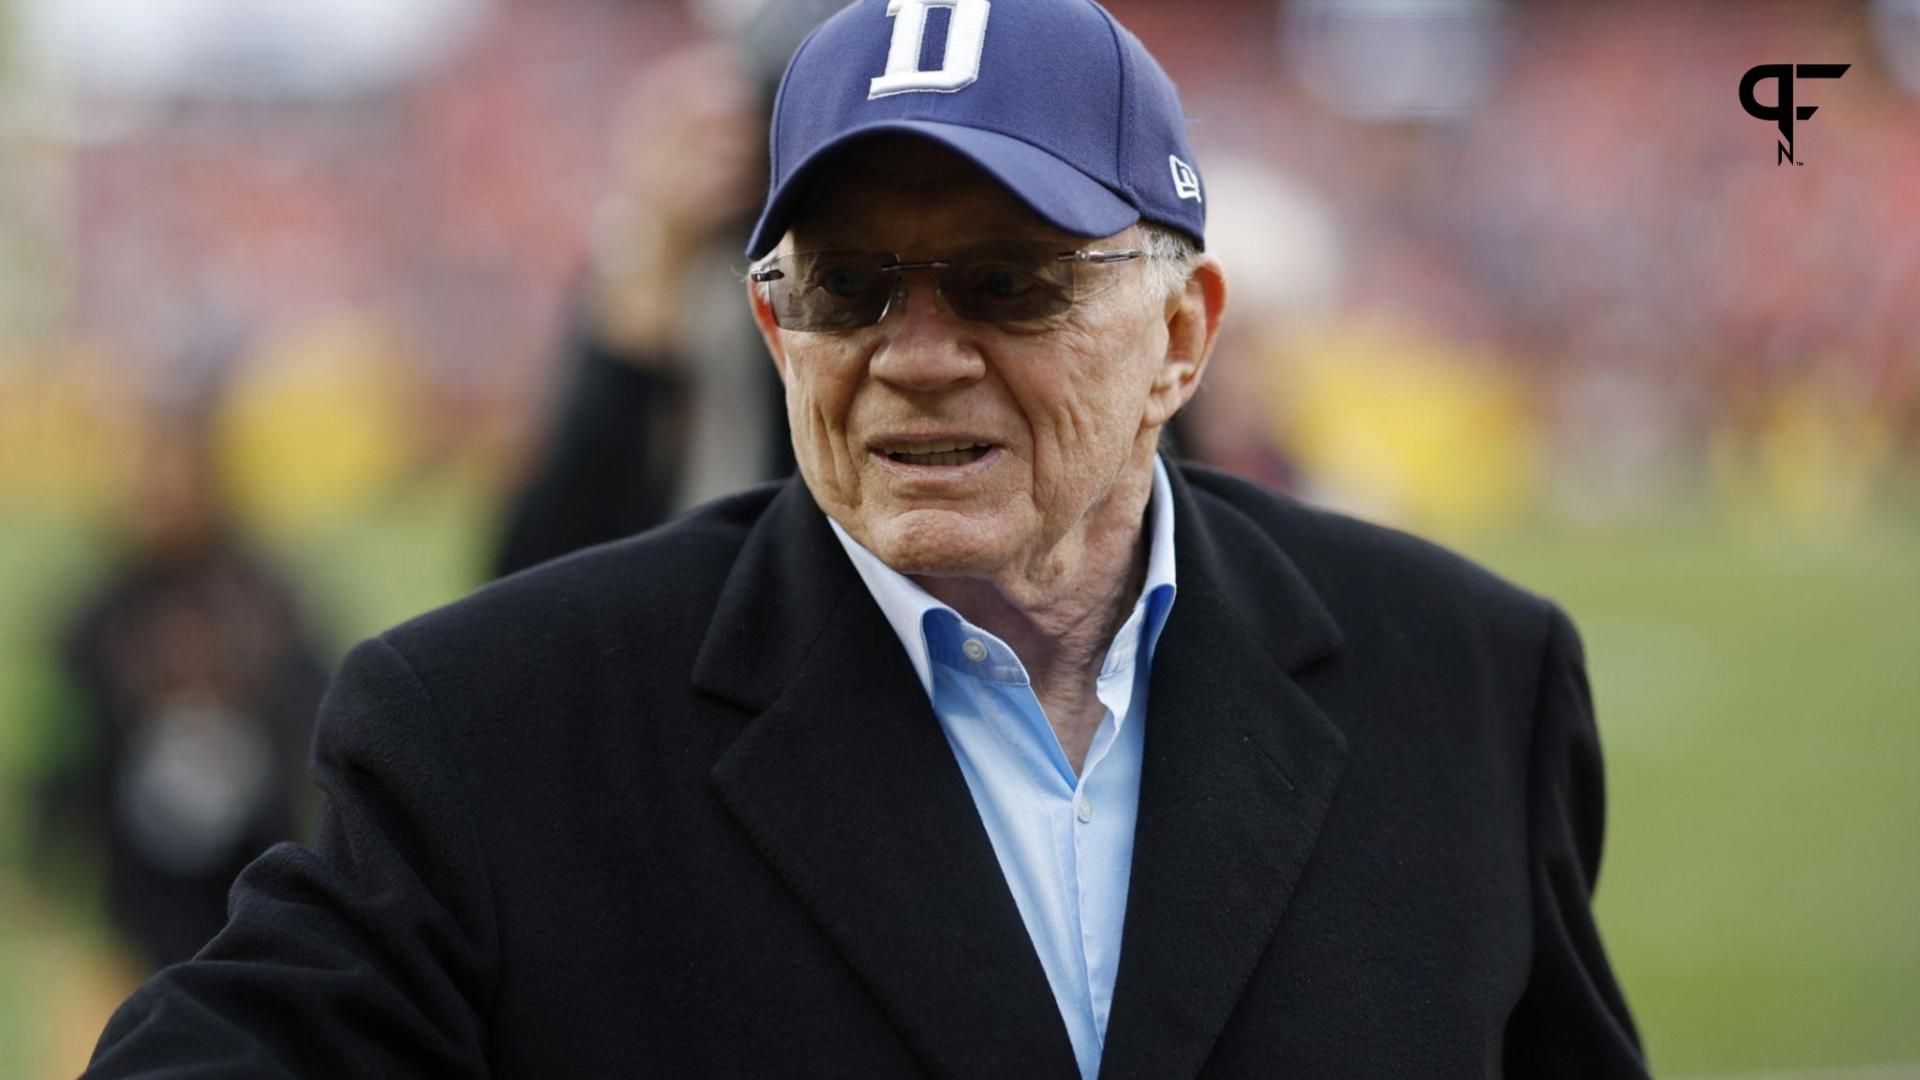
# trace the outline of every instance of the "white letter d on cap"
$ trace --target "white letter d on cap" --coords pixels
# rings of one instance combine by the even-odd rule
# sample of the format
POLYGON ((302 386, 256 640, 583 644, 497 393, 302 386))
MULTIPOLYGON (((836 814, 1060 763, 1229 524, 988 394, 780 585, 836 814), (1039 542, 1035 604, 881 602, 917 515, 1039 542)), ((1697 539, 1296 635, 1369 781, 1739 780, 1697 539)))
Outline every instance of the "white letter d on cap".
POLYGON ((902 93, 919 92, 952 93, 978 80, 990 7, 990 0, 890 0, 887 13, 894 23, 886 73, 871 80, 869 100, 902 93), (952 10, 942 66, 937 70, 921 71, 920 58, 930 9, 941 6, 952 10))

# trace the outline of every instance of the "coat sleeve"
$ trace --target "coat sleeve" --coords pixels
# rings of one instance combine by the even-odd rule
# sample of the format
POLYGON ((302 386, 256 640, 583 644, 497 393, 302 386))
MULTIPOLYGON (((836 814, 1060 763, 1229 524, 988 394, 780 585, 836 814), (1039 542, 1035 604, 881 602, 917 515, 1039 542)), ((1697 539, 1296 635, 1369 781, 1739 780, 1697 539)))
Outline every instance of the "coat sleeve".
POLYGON ((362 643, 349 655, 322 705, 311 766, 326 800, 312 849, 282 843, 245 869, 230 894, 227 926, 191 961, 160 971, 119 1008, 102 1034, 86 1077, 484 1076, 487 1017, 497 966, 496 932, 484 852, 454 748, 428 693, 403 656, 383 639, 362 643))
POLYGON ((1530 885, 1533 916, 1533 961, 1528 987, 1509 1021, 1505 1048, 1506 1074, 1511 1077, 1644 1077, 1648 1075, 1631 1015, 1606 957, 1592 910, 1604 832, 1605 798, 1601 756, 1580 640, 1565 613, 1551 609, 1538 686, 1529 767, 1529 829, 1530 885))

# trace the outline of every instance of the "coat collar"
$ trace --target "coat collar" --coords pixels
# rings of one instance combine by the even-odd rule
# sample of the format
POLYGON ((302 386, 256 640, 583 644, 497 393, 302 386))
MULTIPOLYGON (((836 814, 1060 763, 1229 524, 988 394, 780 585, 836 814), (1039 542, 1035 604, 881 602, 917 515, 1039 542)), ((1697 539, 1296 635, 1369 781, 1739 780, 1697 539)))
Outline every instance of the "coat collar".
MULTIPOLYGON (((711 777, 721 799, 933 1071, 952 1077, 1076 1076, 1071 1043, 964 780, 906 654, 801 481, 784 486, 753 529, 726 583, 692 673, 695 686, 759 714, 717 763, 711 777)), ((1345 739, 1293 681, 1291 672, 1334 651, 1338 629, 1300 572, 1265 531, 1221 498, 1191 485, 1178 466, 1171 468, 1180 595, 1153 661, 1133 876, 1101 1076, 1188 1077, 1198 1072, 1267 943, 1310 851, 1345 762, 1345 739)))
POLYGON ((1100 1077, 1185 1078, 1198 1074, 1268 944, 1314 844, 1346 763, 1346 738, 1295 682, 1292 674, 1336 650, 1340 633, 1318 597, 1269 533, 1223 499, 1196 488, 1175 472, 1181 595, 1163 633, 1150 681, 1141 790, 1126 921, 1100 1077))

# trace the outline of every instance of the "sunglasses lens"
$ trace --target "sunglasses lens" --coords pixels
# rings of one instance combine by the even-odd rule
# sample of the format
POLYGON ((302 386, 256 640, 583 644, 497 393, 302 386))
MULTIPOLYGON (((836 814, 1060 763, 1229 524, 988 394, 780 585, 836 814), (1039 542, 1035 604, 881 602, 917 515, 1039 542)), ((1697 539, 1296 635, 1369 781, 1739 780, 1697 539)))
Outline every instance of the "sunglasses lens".
POLYGON ((1062 256, 1056 244, 983 247, 931 263, 898 263, 894 255, 874 252, 820 252, 778 257, 753 276, 766 286, 777 324, 786 330, 841 333, 879 323, 903 274, 937 269, 940 291, 955 313, 964 319, 1013 327, 1036 327, 1067 313, 1076 301, 1097 293, 1108 275, 1095 274, 1093 281, 1081 282, 1079 262, 1062 256))
POLYGON ((1032 323, 1064 314, 1074 303, 1073 263, 1060 261, 1055 247, 977 253, 953 260, 942 280, 943 291, 957 313, 970 320, 1007 324, 1032 323))
POLYGON ((895 281, 883 268, 892 258, 884 254, 853 252, 826 252, 776 258, 765 269, 779 273, 766 283, 778 326, 790 330, 820 332, 844 331, 874 324, 882 317, 895 281))

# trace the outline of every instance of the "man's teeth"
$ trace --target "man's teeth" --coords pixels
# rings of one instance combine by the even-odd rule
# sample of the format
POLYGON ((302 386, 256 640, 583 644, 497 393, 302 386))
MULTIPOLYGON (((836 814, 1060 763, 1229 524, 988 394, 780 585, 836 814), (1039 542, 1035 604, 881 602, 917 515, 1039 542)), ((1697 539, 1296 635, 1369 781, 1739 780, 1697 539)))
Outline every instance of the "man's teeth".
POLYGON ((893 447, 891 452, 896 453, 917 455, 938 454, 970 449, 984 444, 969 442, 944 441, 915 444, 899 444, 893 447))
POLYGON ((921 466, 962 466, 977 460, 989 448, 984 444, 968 442, 944 441, 919 444, 906 444, 893 447, 888 452, 889 456, 898 461, 921 466))

